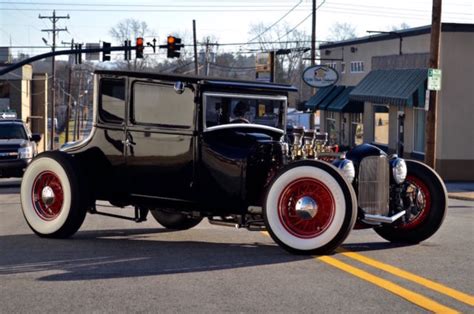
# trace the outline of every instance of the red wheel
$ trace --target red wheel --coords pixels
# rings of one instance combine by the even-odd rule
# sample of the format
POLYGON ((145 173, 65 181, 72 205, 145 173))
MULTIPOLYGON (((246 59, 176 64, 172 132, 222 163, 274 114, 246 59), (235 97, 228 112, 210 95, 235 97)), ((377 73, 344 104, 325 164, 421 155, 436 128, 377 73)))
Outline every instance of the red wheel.
POLYGON ((427 185, 419 178, 413 175, 408 175, 406 179, 407 189, 407 194, 411 194, 410 196, 414 201, 415 205, 412 209, 410 219, 406 222, 400 225, 400 228, 408 230, 415 228, 421 224, 425 220, 429 213, 431 208, 431 193, 427 185))
POLYGON ((21 186, 21 202, 23 214, 30 228, 37 234, 44 237, 63 238, 68 237, 75 233, 79 228, 84 220, 86 213, 85 205, 87 201, 87 196, 80 192, 79 175, 71 157, 61 152, 55 151, 39 154, 29 165, 24 174, 21 186))
POLYGON ((357 205, 354 191, 351 186, 343 177, 338 170, 331 165, 320 161, 299 161, 291 164, 274 177, 268 188, 263 208, 264 218, 267 229, 274 240, 281 246, 292 253, 305 254, 324 254, 332 252, 347 237, 355 222, 357 211, 357 205))
POLYGON ((280 220, 286 230, 295 236, 304 239, 313 238, 323 233, 329 226, 333 220, 335 213, 335 203, 334 196, 326 185, 321 181, 311 178, 302 178, 294 181, 287 185, 281 194, 278 207, 280 220))
POLYGON ((374 229, 377 233, 385 239, 394 242, 415 244, 425 240, 432 236, 440 227, 444 219, 447 208, 447 193, 443 181, 431 168, 420 162, 410 160, 406 160, 408 170, 407 177, 404 183, 406 185, 404 189, 405 193, 402 197, 406 200, 404 205, 407 212, 407 216, 401 218, 393 224, 385 225, 374 229))
POLYGON ((33 183, 32 196, 32 202, 35 210, 39 217, 47 221, 52 220, 58 217, 62 209, 64 198, 64 192, 59 177, 50 171, 44 171, 36 176, 33 183))

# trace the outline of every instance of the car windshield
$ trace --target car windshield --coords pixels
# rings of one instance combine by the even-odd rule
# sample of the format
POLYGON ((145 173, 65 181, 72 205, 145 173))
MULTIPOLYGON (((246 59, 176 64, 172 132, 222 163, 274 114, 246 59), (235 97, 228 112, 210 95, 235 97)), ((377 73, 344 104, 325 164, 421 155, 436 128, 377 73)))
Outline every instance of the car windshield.
POLYGON ((14 123, 0 123, 0 139, 27 139, 27 136, 24 128, 22 125, 14 123))
POLYGON ((283 113, 285 109, 286 99, 281 97, 262 96, 256 95, 241 97, 230 95, 207 95, 205 99, 206 113, 206 127, 210 127, 220 125, 232 123, 250 123, 282 128, 283 122, 283 113))

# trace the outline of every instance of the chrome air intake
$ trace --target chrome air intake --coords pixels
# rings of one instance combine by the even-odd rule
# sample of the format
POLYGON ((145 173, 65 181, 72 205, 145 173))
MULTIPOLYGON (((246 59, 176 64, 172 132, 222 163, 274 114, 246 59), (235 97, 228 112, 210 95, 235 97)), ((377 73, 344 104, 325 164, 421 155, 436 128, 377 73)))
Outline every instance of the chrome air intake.
POLYGON ((365 214, 387 216, 389 215, 389 198, 390 176, 390 169, 387 157, 383 155, 378 156, 370 156, 363 158, 360 164, 358 178, 358 199, 359 207, 363 210, 365 214))

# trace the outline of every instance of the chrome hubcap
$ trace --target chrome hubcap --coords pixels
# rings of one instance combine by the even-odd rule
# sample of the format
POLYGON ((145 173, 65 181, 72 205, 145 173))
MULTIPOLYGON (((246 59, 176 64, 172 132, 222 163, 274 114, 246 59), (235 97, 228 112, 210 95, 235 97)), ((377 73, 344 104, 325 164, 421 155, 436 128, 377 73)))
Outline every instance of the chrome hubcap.
POLYGON ((55 195, 53 189, 49 186, 45 186, 42 190, 41 196, 44 204, 49 207, 50 206, 54 203, 55 197, 55 195))
POLYGON ((318 211, 318 206, 315 200, 312 198, 308 196, 302 196, 296 203, 295 209, 299 218, 303 220, 309 220, 315 217, 318 211))

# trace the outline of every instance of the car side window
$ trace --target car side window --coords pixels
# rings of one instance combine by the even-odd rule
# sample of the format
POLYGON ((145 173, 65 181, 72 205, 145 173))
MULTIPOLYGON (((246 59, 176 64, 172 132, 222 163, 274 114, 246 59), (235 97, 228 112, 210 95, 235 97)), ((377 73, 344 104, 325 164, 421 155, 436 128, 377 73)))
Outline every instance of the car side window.
POLYGON ((100 87, 99 114, 100 118, 105 122, 120 124, 123 123, 125 115, 125 79, 113 79, 105 78, 101 80, 100 87))
POLYGON ((138 124, 150 124, 168 127, 186 128, 186 129, 194 127, 194 114, 195 110, 194 97, 194 93, 188 88, 181 94, 176 93, 172 85, 159 84, 155 83, 143 82, 138 81, 133 84, 133 99, 132 122, 138 124))

